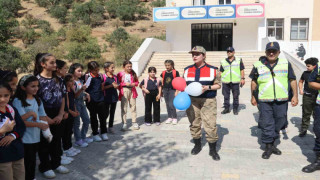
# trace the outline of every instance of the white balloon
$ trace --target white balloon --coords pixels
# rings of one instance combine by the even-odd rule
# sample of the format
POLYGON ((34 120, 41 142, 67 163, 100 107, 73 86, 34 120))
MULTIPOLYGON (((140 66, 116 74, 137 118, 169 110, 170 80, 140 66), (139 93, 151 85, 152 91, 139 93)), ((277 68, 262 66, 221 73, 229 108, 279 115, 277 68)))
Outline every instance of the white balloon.
POLYGON ((190 83, 185 89, 185 92, 192 96, 200 96, 202 93, 202 84, 201 84, 198 82, 194 82, 190 83))

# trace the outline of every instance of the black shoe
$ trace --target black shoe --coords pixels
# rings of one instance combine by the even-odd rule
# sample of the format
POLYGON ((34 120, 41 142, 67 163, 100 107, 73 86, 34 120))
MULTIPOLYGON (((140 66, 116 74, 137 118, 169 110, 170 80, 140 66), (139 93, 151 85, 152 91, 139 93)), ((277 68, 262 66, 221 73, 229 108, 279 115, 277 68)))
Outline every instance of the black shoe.
POLYGON ((238 115, 238 109, 233 109, 233 113, 234 115, 238 115))
POLYGON ((230 113, 230 109, 229 108, 225 108, 221 113, 221 114, 225 114, 230 113))
POLYGON ((199 139, 194 139, 194 145, 195 143, 194 147, 191 152, 192 155, 196 155, 200 152, 202 148, 201 147, 201 138, 199 139))
POLYGON ((317 170, 320 170, 320 156, 318 156, 316 161, 313 163, 306 166, 301 170, 306 173, 311 173, 317 170))
POLYGON ((307 133, 307 131, 302 131, 299 133, 299 137, 304 137, 307 133))
POLYGON ((263 154, 262 153, 262 158, 265 159, 269 159, 271 155, 273 152, 273 148, 272 143, 268 143, 267 145, 266 143, 266 148, 263 154))
POLYGON ((210 147, 209 155, 212 156, 213 160, 219 161, 220 159, 220 157, 216 150, 216 142, 214 143, 209 143, 209 149, 210 147))
POLYGON ((282 153, 280 150, 273 145, 272 148, 272 153, 276 155, 281 155, 282 153))

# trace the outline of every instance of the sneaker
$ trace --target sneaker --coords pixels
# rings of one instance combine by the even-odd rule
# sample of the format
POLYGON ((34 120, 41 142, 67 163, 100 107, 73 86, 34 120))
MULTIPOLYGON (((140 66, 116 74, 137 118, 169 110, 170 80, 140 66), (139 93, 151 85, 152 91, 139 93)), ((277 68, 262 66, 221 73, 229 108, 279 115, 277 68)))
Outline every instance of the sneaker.
POLYGON ((140 127, 139 127, 138 123, 133 123, 133 129, 135 130, 139 130, 140 127))
POLYGON ((93 138, 88 137, 82 140, 88 144, 92 143, 94 141, 93 138))
POLYGON ((114 134, 115 133, 112 127, 110 128, 108 128, 108 132, 112 134, 114 134))
POLYGON ((64 151, 65 155, 68 157, 73 157, 77 155, 77 153, 71 150, 71 148, 68 150, 64 151))
POLYGON ((55 170, 55 171, 61 174, 65 174, 69 173, 69 169, 68 169, 65 167, 61 165, 56 169, 55 170))
POLYGON ((62 157, 61 161, 61 165, 67 165, 71 163, 72 162, 66 159, 63 159, 62 157))
POLYGON ((146 126, 151 126, 151 123, 145 123, 146 126))
POLYGON ((69 148, 72 150, 70 151, 74 151, 77 155, 78 154, 82 151, 79 149, 77 149, 73 147, 69 148))
POLYGON ((158 126, 160 125, 160 122, 157 122, 155 123, 157 127, 158 126))
POLYGON ((108 139, 107 133, 105 133, 101 135, 103 141, 107 141, 108 139))
POLYGON ((81 139, 80 140, 75 142, 75 144, 74 142, 75 146, 82 147, 83 148, 88 146, 88 144, 81 139))
POLYGON ((101 142, 102 140, 100 136, 98 135, 94 135, 93 137, 93 141, 96 142, 101 142))
POLYGON ((72 162, 74 159, 74 158, 69 157, 65 156, 65 153, 62 157, 61 155, 61 159, 64 159, 72 162))
POLYGON ((174 125, 177 125, 178 120, 175 118, 172 120, 172 124, 174 125))
POLYGON ((173 123, 172 122, 172 118, 168 118, 165 122, 167 124, 173 123))
POLYGON ((123 124, 122 131, 127 131, 128 129, 127 124, 123 124))
POLYGON ((50 179, 57 177, 56 176, 56 175, 53 170, 49 170, 43 173, 43 174, 45 178, 50 179))

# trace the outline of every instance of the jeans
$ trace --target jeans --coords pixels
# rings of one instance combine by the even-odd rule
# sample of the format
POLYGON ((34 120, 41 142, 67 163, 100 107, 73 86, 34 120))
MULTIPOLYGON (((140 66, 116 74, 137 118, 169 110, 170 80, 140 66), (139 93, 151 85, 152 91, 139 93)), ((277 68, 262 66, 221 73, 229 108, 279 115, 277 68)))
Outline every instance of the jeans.
POLYGON ((78 111, 80 114, 81 115, 74 118, 74 136, 76 141, 87 138, 86 137, 86 135, 88 131, 90 121, 86 106, 85 105, 83 100, 77 100, 76 98, 75 103, 76 107, 78 111), (80 118, 81 116, 82 122, 82 127, 80 131, 80 118))
POLYGON ((172 89, 165 88, 164 90, 163 88, 163 94, 165 101, 168 114, 168 118, 177 118, 176 108, 174 107, 173 103, 174 97, 175 99, 175 94, 176 90, 172 89))

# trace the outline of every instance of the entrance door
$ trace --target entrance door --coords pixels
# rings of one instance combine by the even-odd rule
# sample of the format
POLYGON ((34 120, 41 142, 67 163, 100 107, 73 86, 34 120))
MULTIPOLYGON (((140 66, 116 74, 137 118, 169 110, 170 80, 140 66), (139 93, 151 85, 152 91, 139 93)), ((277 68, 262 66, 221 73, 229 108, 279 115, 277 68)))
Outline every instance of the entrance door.
POLYGON ((232 46, 233 23, 208 23, 204 24, 192 24, 192 46, 191 48, 198 45, 203 47, 208 51, 224 51, 228 48, 226 47, 232 46))

